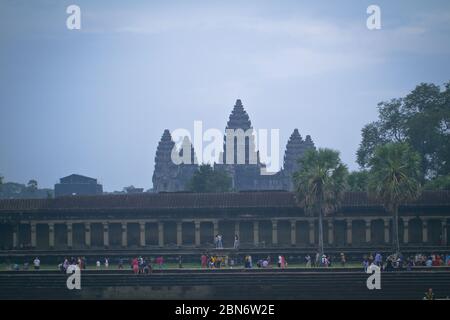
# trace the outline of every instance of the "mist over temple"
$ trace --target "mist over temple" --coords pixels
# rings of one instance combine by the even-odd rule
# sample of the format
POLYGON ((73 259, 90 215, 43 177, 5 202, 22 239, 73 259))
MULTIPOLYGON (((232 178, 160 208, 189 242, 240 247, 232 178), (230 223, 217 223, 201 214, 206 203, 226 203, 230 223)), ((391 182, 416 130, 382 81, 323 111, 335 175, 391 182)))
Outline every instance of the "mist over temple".
MULTIPOLYGON (((304 140, 297 129, 293 131, 287 143, 284 158, 283 168, 278 172, 272 175, 261 175, 267 165, 261 161, 259 152, 256 148, 254 132, 250 119, 240 99, 237 99, 225 128, 225 132, 242 132, 246 134, 240 139, 234 136, 224 138, 223 151, 220 155, 218 163, 214 163, 214 169, 225 172, 231 177, 233 191, 283 190, 293 191, 292 174, 298 170, 297 160, 309 149, 315 149, 314 143, 308 134, 304 140), (227 145, 234 149, 227 149, 227 145)), ((188 183, 199 166, 197 162, 194 148, 188 138, 184 139, 179 152, 181 156, 184 149, 190 151, 190 160, 176 165, 171 158, 176 147, 169 130, 165 130, 158 145, 155 158, 155 167, 153 175, 153 191, 158 192, 173 192, 186 191, 188 183)))

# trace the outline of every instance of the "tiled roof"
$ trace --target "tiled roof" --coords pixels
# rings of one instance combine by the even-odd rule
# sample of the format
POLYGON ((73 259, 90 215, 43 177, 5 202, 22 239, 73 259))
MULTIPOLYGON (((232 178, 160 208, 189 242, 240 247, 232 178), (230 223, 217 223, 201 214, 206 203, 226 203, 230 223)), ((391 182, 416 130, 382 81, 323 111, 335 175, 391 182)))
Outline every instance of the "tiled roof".
MULTIPOLYGON (((66 210, 87 209, 91 210, 112 209, 178 209, 189 208, 193 209, 200 208, 259 208, 298 207, 294 193, 288 192, 265 191, 260 192, 220 193, 160 193, 156 194, 152 193, 121 195, 82 196, 64 197, 53 199, 22 199, 0 200, 0 211, 8 211, 55 210, 59 209, 66 210)), ((421 198, 410 205, 418 206, 450 206, 450 192, 445 191, 437 192, 424 192, 421 198)), ((367 194, 360 192, 350 192, 345 194, 342 206, 347 207, 356 207, 379 206, 378 202, 368 198, 367 194)))

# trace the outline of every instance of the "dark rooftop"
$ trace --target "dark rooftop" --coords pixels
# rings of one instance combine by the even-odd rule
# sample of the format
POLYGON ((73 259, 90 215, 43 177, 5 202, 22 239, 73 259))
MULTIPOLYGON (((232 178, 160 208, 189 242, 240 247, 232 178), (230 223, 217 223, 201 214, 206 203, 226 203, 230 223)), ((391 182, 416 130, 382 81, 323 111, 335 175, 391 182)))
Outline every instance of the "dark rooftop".
MULTIPOLYGON (((0 212, 16 211, 51 210, 66 210, 87 209, 91 210, 110 209, 176 209, 189 208, 193 209, 200 208, 255 208, 298 207, 294 193, 288 192, 277 192, 266 191, 262 192, 222 193, 154 193, 84 196, 73 196, 50 199, 20 199, 0 200, 0 212)), ((450 206, 450 191, 439 191, 437 192, 424 192, 421 198, 409 205, 417 206, 450 206)), ((379 203, 368 198, 367 194, 362 192, 349 192, 345 194, 342 206, 347 207, 356 207, 379 206, 379 203)))

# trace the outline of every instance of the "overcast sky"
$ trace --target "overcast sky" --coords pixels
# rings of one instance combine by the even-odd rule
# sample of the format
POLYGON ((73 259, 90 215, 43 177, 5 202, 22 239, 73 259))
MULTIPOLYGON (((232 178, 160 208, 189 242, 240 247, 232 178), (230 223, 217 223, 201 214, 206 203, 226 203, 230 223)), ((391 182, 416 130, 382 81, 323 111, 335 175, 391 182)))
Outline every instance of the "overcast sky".
POLYGON ((202 120, 205 128, 224 128, 236 99, 241 99, 255 128, 280 129, 282 157, 286 141, 294 129, 298 128, 302 136, 311 135, 316 146, 337 149, 350 169, 358 169, 355 160, 362 126, 376 119, 378 102, 405 95, 421 82, 432 82, 440 85, 450 80, 450 1, 367 1, 359 0, 337 1, 211 1, 53 1, 47 0, 25 1, 0 0, 0 173, 8 181, 26 182, 32 178, 38 180, 40 187, 53 187, 59 178, 74 172, 98 178, 106 191, 120 190, 129 185, 150 189, 156 148, 164 129, 193 128, 193 120, 202 120), (372 3, 381 7, 382 29, 371 31, 366 28, 367 8, 372 3), (66 7, 76 3, 81 9, 81 30, 68 30, 66 7))

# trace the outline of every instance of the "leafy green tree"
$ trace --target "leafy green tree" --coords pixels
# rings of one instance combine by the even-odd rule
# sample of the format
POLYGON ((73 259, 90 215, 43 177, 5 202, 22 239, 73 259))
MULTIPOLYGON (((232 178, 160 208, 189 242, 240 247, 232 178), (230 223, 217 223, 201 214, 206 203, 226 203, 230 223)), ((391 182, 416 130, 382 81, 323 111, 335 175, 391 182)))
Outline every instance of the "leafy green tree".
POLYGON ((444 176, 440 176, 432 180, 427 182, 424 186, 424 189, 427 190, 450 190, 450 175, 446 175, 444 176))
POLYGON ((370 194, 380 201, 393 218, 393 249, 396 253, 400 253, 398 225, 398 211, 401 204, 417 199, 420 195, 421 188, 419 180, 420 178, 420 155, 415 151, 406 143, 389 143, 384 145, 377 147, 369 164, 370 168, 369 177, 369 190, 370 194))
POLYGON ((408 143, 420 156, 421 181, 423 182, 427 179, 432 179, 437 176, 450 174, 450 129, 450 82, 444 85, 444 90, 433 84, 422 83, 404 98, 396 99, 386 102, 382 102, 378 105, 379 119, 365 126, 362 130, 362 139, 357 154, 357 162, 363 168, 367 168, 378 146, 391 142, 395 143, 400 142, 408 143))
POLYGON ((363 170, 359 171, 354 171, 349 174, 347 178, 348 189, 349 191, 360 192, 366 192, 367 190, 368 184, 369 174, 367 170, 363 170))
POLYGON ((347 167, 342 163, 338 152, 330 149, 312 149, 307 151, 303 157, 299 159, 299 169, 293 176, 299 202, 304 205, 306 214, 307 213, 318 217, 319 231, 318 237, 319 241, 319 252, 321 256, 324 252, 323 245, 323 217, 328 214, 336 210, 342 200, 346 185, 346 179, 348 172, 347 167))
POLYGON ((224 171, 214 170, 211 165, 207 164, 203 164, 205 165, 200 165, 199 170, 195 172, 192 178, 188 183, 187 190, 198 193, 226 192, 230 192, 232 184, 231 179, 224 171))
POLYGON ((31 192, 33 192, 37 191, 38 187, 38 182, 36 180, 32 179, 31 181, 30 179, 27 185, 27 190, 31 192))

